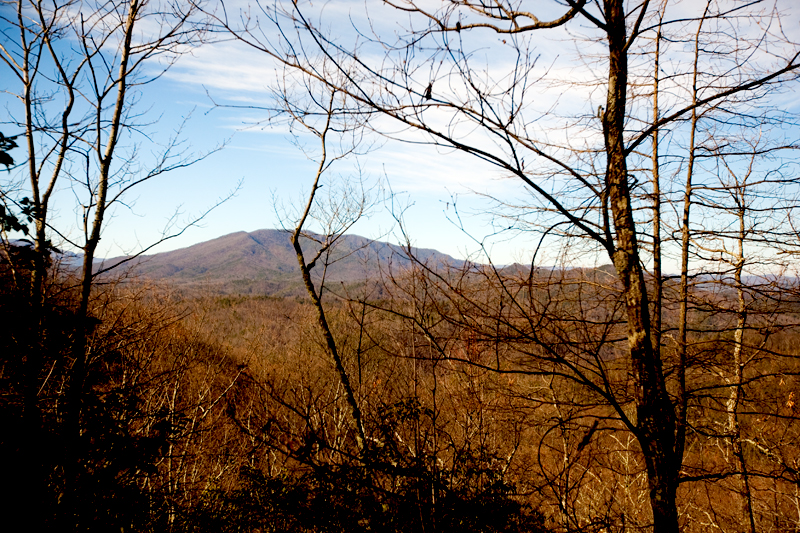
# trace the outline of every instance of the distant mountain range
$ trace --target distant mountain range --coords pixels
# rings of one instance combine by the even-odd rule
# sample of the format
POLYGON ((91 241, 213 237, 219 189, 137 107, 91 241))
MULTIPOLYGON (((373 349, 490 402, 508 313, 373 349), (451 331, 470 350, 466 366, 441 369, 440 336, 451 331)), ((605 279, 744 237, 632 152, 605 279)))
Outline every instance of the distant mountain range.
MULTIPOLYGON (((181 288, 202 290, 218 294, 261 294, 277 296, 303 295, 302 281, 295 253, 287 231, 264 229, 251 232, 237 232, 179 250, 137 257, 121 268, 129 269, 133 275, 149 279, 166 281, 181 288)), ((332 250, 325 275, 327 281, 351 284, 375 278, 381 270, 385 272, 411 264, 407 252, 403 247, 354 235, 343 235, 332 250)), ((416 259, 431 264, 446 264, 457 266, 464 263, 434 250, 413 248, 416 259)), ((309 262, 319 248, 312 240, 304 239, 302 243, 306 258, 309 262)), ((324 268, 321 258, 312 273, 318 280, 324 268)), ((106 266, 124 258, 113 258, 105 261, 106 266)))

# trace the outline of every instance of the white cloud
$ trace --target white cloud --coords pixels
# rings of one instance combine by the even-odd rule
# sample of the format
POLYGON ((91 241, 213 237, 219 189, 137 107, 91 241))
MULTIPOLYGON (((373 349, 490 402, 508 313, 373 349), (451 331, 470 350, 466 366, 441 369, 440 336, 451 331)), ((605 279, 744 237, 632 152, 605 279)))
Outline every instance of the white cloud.
POLYGON ((267 95, 269 86, 275 82, 278 72, 266 55, 235 42, 225 42, 206 45, 183 57, 165 76, 169 80, 192 87, 196 90, 202 87, 208 90, 212 98, 218 98, 224 102, 258 102, 258 95, 267 95))

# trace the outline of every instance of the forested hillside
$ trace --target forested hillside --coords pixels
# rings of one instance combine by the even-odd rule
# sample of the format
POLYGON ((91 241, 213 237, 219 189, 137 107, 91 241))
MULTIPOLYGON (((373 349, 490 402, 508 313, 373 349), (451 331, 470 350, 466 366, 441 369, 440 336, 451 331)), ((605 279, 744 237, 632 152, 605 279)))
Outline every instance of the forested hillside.
MULTIPOLYGON (((75 314, 68 280, 52 281, 50 303, 43 310, 45 338, 34 342, 20 293, 6 291, 3 297, 4 353, 17 353, 23 341, 41 349, 40 369, 31 376, 24 359, 8 359, 3 373, 3 453, 18 458, 8 468, 21 483, 6 499, 21 506, 34 493, 41 505, 36 516, 23 515, 24 522, 61 530, 65 520, 90 529, 118 527, 159 531, 319 531, 416 530, 433 526, 448 531, 603 531, 614 522, 645 529, 651 519, 641 503, 647 492, 643 459, 618 411, 635 418, 618 288, 607 271, 577 269, 502 277, 490 271, 437 271, 435 279, 422 269, 408 268, 386 285, 379 301, 362 294, 327 296, 328 319, 358 401, 366 434, 365 451, 359 451, 346 398, 308 299, 241 295, 178 295, 165 284, 133 280, 106 286, 94 296, 96 318, 86 346, 91 354, 81 395, 80 439, 70 442, 64 406, 74 366, 75 314), (26 378, 35 382, 39 422, 31 423, 25 405, 26 378), (66 491, 76 496, 63 516, 66 491)), ((686 511, 687 531, 706 530, 705 509, 714 509, 716 523, 735 531, 742 509, 749 504, 755 522, 781 531, 794 526, 798 420, 797 404, 800 301, 791 288, 783 290, 785 303, 763 302, 742 340, 749 352, 737 398, 735 439, 730 432, 732 387, 737 372, 730 355, 737 345, 735 298, 723 286, 706 285, 694 292, 687 382, 691 431, 684 461, 685 479, 680 497, 700 512, 686 511)), ((663 319, 669 332, 679 315, 669 309, 663 319)), ((676 361, 667 358, 664 373, 674 374, 676 361)))

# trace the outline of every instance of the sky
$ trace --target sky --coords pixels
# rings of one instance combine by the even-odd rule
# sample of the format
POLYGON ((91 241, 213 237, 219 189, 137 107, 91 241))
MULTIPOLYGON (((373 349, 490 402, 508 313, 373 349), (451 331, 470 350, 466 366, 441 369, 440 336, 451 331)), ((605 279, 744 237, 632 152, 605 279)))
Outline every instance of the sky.
MULTIPOLYGON (((184 137, 188 148, 197 155, 220 148, 190 167, 176 170, 134 189, 128 197, 129 208, 118 208, 103 237, 106 257, 133 251, 155 239, 176 212, 178 225, 197 216, 224 199, 195 226, 152 250, 165 252, 235 232, 292 226, 292 209, 305 205, 318 163, 305 155, 285 124, 253 125, 254 119, 265 119, 267 112, 223 108, 213 103, 228 102, 229 88, 207 76, 206 83, 197 82, 204 72, 191 66, 175 68, 147 90, 159 96, 151 105, 162 114, 157 127, 175 125, 189 115, 184 137)), ((338 162, 327 173, 334 186, 345 180, 363 179, 375 202, 366 215, 349 232, 398 243, 408 236, 415 246, 434 249, 464 259, 481 248, 467 232, 481 237, 490 230, 491 215, 484 212, 487 204, 474 193, 509 192, 516 187, 492 168, 452 154, 443 156, 435 148, 378 139, 379 146, 364 156, 338 162), (462 216, 463 231, 459 226, 456 208, 462 216), (402 211, 402 230, 396 216, 402 211)), ((493 243, 493 254, 501 253, 501 263, 514 262, 515 245, 493 243)), ((246 90, 249 98, 269 104, 269 96, 260 80, 246 90)), ((317 139, 305 134, 298 139, 310 151, 317 151, 317 139)))
MULTIPOLYGON (((108 257, 134 253, 177 231, 219 203, 197 223, 148 251, 154 253, 180 248, 235 232, 292 225, 291 210, 304 205, 317 165, 297 146, 298 142, 314 152, 317 141, 310 135, 292 136, 286 124, 263 124, 269 113, 261 109, 237 109, 229 106, 271 107, 270 85, 278 78, 275 66, 265 55, 229 40, 221 39, 186 53, 163 75, 140 90, 138 106, 149 125, 136 130, 144 169, 150 154, 158 151, 185 121, 179 137, 188 157, 209 154, 188 168, 177 169, 132 189, 106 222, 97 255, 108 257)), ((492 232, 492 217, 479 194, 510 195, 518 186, 480 162, 428 146, 374 138, 377 147, 365 156, 340 162, 330 170, 328 178, 339 182, 361 176, 375 201, 366 215, 349 232, 392 242, 403 242, 407 237, 415 246, 435 249, 458 258, 472 257, 481 251, 481 241, 492 232), (397 222, 402 211, 402 225, 397 222)), ((63 182, 54 196, 51 220, 69 238, 80 240, 73 192, 63 182)), ((525 257, 524 244, 498 239, 483 241, 494 261, 504 265, 525 257)), ((325 9, 341 22, 364 8, 362 2, 330 2, 325 9)), ((14 100, 5 94, 3 101, 9 114, 13 113, 14 100)), ((3 126, 6 136, 20 133, 3 126)), ((1 84, 14 82, 9 76, 1 84)))
MULTIPOLYGON (((291 217, 275 205, 304 206, 317 164, 305 155, 284 124, 263 124, 269 112, 257 109, 238 109, 232 106, 271 107, 270 87, 280 76, 267 55, 225 38, 220 42, 205 45, 179 60, 147 93, 159 95, 151 106, 164 109, 164 124, 170 124, 192 112, 187 143, 202 152, 224 142, 224 148, 191 168, 180 171, 140 192, 138 221, 130 222, 133 213, 121 213, 114 229, 107 231, 107 241, 114 240, 124 248, 131 238, 125 230, 135 225, 138 236, 146 227, 151 235, 160 230, 159 224, 173 214, 176 202, 187 216, 198 213, 236 188, 235 194, 206 216, 199 226, 155 249, 161 252, 234 232, 291 225, 291 217)), ((497 223, 485 196, 512 198, 520 193, 519 181, 502 176, 493 166, 451 150, 375 137, 376 148, 366 155, 338 163, 328 174, 341 181, 360 176, 373 191, 374 206, 349 232, 398 244, 409 238, 414 246, 435 249, 460 259, 471 258, 503 264, 530 261, 531 248, 536 245, 524 236, 496 235, 497 223)), ((375 3, 341 0, 322 4, 321 11, 330 24, 340 28, 366 23, 364 5, 374 9, 375 3)), ((483 48, 486 63, 500 59, 484 52, 503 38, 485 32, 476 37, 475 49, 483 48)), ((372 10, 370 23, 379 31, 394 31, 399 22, 372 10)), ((316 138, 302 134, 298 141, 311 152, 318 153, 316 138)), ((551 49, 536 53, 556 56, 551 49)), ((233 12, 238 3, 231 2, 229 12, 233 12)), ((353 36, 344 32, 343 40, 353 36)), ((143 235, 138 242, 148 242, 143 235)))
MULTIPOLYGON (((144 162, 186 121, 179 135, 187 155, 208 155, 189 167, 178 169, 132 189, 106 223, 98 254, 107 257, 135 253, 157 241, 164 232, 174 233, 225 199, 184 232, 151 249, 148 253, 172 250, 232 233, 292 225, 292 211, 304 205, 317 166, 296 144, 315 152, 315 139, 308 135, 293 138, 285 123, 265 123, 269 113, 263 109, 272 105, 270 87, 279 77, 274 65, 266 55, 223 37, 186 53, 163 75, 142 89, 138 105, 150 125, 137 131, 144 162)), ((376 137, 376 148, 364 156, 339 163, 331 170, 328 187, 360 177, 375 199, 369 213, 352 227, 351 233, 398 243, 408 237, 415 246, 435 249, 458 258, 486 259, 481 247, 497 265, 528 261, 538 241, 527 233, 495 233, 504 223, 495 216, 486 195, 524 205, 527 194, 519 181, 502 176, 497 169, 470 156, 422 144, 412 144, 376 137), (402 211, 402 227, 397 221, 402 211)), ((529 43, 539 58, 534 73, 576 82, 567 89, 558 86, 536 87, 536 103, 546 109, 552 105, 590 114, 606 96, 593 82, 605 74, 589 53, 602 45, 574 37, 592 35, 584 20, 564 30, 534 36, 529 43)), ((384 15, 374 2, 338 0, 315 5, 343 42, 354 37, 350 22, 365 23, 365 6, 377 31, 394 32, 403 20, 384 15)), ((477 63, 485 66, 486 76, 503 77, 512 58, 496 54, 504 36, 474 32, 470 45, 477 63)), ((65 228, 75 225, 76 215, 70 187, 62 187, 56 194, 53 223, 65 228)), ((566 130, 544 115, 538 119, 554 143, 583 142, 563 137, 566 130)), ((249 4, 239 0, 228 3, 230 14, 249 4)), ((608 258, 589 255, 585 263, 608 263, 608 258)), ((591 127, 584 142, 593 143, 591 127)), ((797 105, 797 101, 784 101, 785 105, 797 105)), ((796 32, 794 18, 790 31, 796 32)))

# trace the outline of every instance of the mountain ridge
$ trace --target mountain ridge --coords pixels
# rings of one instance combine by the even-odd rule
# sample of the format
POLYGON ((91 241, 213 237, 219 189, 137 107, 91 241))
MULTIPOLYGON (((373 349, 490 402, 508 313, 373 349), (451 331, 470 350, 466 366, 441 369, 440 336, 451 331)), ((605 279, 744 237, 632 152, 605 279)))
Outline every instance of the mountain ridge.
MULTIPOLYGON (((175 250, 136 257, 120 268, 127 268, 137 277, 168 282, 182 288, 204 290, 222 294, 262 294, 278 296, 300 295, 304 291, 295 252, 288 231, 272 229, 262 229, 251 232, 239 231, 175 250)), ((322 258, 311 274, 319 280, 324 269, 327 282, 349 284, 363 282, 397 266, 408 266, 411 262, 407 250, 402 246, 348 234, 340 237, 328 256, 322 258)), ((419 261, 460 267, 464 262, 432 249, 412 248, 412 253, 419 261)), ((312 258, 320 247, 312 239, 304 238, 301 242, 307 261, 312 258)), ((105 260, 104 264, 108 265, 127 258, 119 257, 105 260)))

